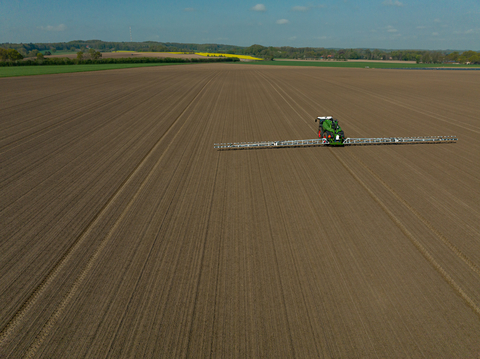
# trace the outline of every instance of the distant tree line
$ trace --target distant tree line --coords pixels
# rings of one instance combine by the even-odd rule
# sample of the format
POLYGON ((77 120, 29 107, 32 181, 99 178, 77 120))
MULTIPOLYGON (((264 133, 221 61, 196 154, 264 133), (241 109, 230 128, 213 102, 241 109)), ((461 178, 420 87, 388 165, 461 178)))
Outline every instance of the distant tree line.
POLYGON ((462 53, 455 52, 420 50, 405 50, 355 49, 336 49, 316 48, 306 47, 302 48, 288 47, 266 47, 259 45, 254 45, 240 50, 236 54, 242 54, 265 58, 266 59, 287 59, 340 60, 358 59, 373 60, 387 60, 414 61, 418 63, 427 63, 431 64, 448 62, 469 63, 480 64, 480 53, 473 51, 466 51, 462 53))
POLYGON ((78 40, 69 42, 53 43, 6 43, 0 44, 0 47, 7 49, 11 48, 16 50, 25 57, 35 57, 38 52, 54 54, 58 51, 63 51, 76 52, 80 51, 85 52, 92 48, 102 52, 123 51, 152 52, 209 52, 228 51, 239 48, 231 45, 207 44, 197 44, 167 43, 150 41, 142 42, 107 42, 99 40, 78 40))
POLYGON ((247 47, 242 47, 230 45, 216 44, 167 43, 150 41, 140 42, 107 42, 99 40, 76 41, 57 43, 44 43, 12 44, 8 43, 0 44, 1 47, 8 51, 14 48, 22 57, 35 58, 40 51, 45 55, 54 54, 58 51, 66 51, 86 53, 93 49, 99 52, 122 51, 155 52, 204 52, 246 55, 263 58, 267 60, 278 59, 298 59, 335 60, 339 61, 352 59, 413 61, 430 64, 451 62, 480 64, 480 53, 473 51, 456 52, 448 51, 411 50, 388 50, 359 48, 353 49, 337 49, 306 47, 299 48, 286 46, 282 47, 267 47, 257 44, 247 47))

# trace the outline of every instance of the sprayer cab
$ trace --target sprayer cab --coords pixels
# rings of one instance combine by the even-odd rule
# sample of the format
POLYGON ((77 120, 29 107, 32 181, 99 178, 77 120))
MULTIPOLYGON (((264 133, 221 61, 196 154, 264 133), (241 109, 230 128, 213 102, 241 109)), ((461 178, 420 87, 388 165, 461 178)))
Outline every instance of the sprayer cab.
POLYGON ((337 120, 333 119, 332 116, 327 116, 323 117, 316 117, 315 122, 319 121, 318 136, 319 138, 323 138, 327 141, 329 145, 338 146, 342 146, 344 142, 345 136, 343 131, 339 125, 337 120))

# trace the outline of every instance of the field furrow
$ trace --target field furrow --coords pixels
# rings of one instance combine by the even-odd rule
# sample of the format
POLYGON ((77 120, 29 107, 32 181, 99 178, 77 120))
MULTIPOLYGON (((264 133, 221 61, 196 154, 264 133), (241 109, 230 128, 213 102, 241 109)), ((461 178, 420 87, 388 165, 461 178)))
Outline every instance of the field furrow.
POLYGON ((208 357, 406 358, 475 357, 480 353, 480 175, 480 150, 476 135, 480 129, 477 94, 480 73, 464 71, 417 71, 261 66, 234 64, 204 64, 187 66, 141 68, 102 72, 1 79, 2 115, 0 122, 0 357, 55 358, 208 357), (213 143, 316 138, 316 116, 335 116, 348 137, 457 135, 458 143, 435 145, 285 148, 238 151, 215 151, 213 143))

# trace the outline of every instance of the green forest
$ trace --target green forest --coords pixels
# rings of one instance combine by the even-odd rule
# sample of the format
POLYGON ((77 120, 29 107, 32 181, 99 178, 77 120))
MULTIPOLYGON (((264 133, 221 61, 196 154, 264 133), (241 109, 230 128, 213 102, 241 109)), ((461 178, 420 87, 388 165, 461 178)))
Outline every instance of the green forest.
POLYGON ((256 56, 266 60, 283 59, 328 60, 347 61, 351 59, 413 61, 426 64, 445 63, 480 64, 480 52, 470 51, 458 51, 440 50, 436 51, 426 50, 394 50, 359 48, 343 49, 304 47, 267 47, 257 44, 247 47, 217 44, 198 44, 168 43, 148 41, 142 42, 112 42, 97 40, 84 41, 78 40, 69 42, 53 43, 6 43, 0 44, 0 61, 17 61, 24 58, 36 58, 39 52, 43 55, 52 55, 57 53, 74 52, 87 52, 90 48, 100 52, 123 51, 158 52, 175 52, 179 51, 190 52, 209 52, 256 56))

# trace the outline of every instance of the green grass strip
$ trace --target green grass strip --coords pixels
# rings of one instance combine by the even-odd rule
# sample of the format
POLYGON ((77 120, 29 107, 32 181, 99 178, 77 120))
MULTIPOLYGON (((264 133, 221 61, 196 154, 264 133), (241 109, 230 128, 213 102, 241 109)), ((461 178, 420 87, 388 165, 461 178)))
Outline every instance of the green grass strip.
POLYGON ((31 76, 35 75, 58 74, 79 72, 96 71, 131 68, 154 66, 162 66, 179 65, 192 64, 190 63, 136 63, 130 64, 96 64, 74 65, 60 65, 16 66, 0 67, 0 78, 3 77, 31 76))
POLYGON ((373 62, 361 62, 339 61, 286 61, 277 60, 273 61, 243 62, 245 64, 265 65, 288 66, 302 66, 325 67, 355 68, 367 68, 365 67, 374 68, 393 69, 406 68, 466 68, 479 68, 480 65, 467 65, 445 64, 427 64, 403 63, 373 62))

